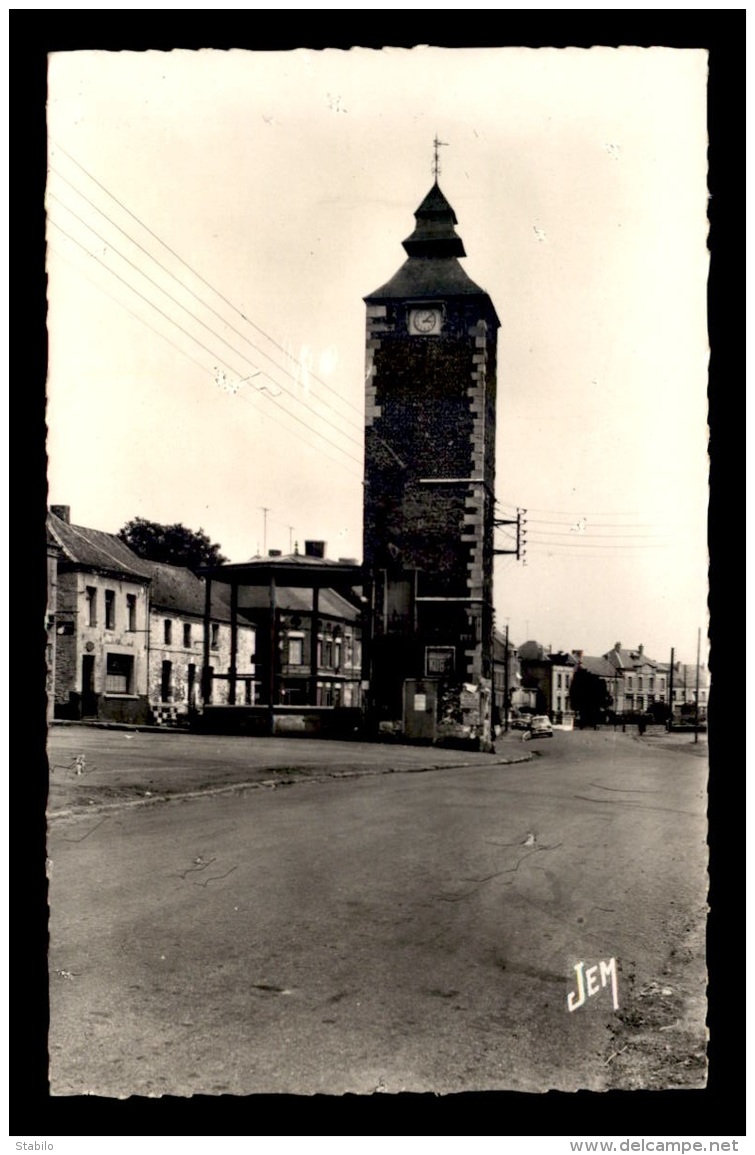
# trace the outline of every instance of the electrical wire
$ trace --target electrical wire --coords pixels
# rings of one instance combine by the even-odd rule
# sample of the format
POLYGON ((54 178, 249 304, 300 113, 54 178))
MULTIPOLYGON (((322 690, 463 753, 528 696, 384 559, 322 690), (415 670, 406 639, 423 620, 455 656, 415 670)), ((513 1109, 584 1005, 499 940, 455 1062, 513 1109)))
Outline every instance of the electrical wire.
MULTIPOLYGON (((247 343, 258 353, 264 357, 280 371, 288 376, 298 385, 299 381, 294 374, 284 367, 252 341, 221 314, 204 300, 151 253, 134 237, 125 230, 70 181, 57 169, 51 165, 51 170, 61 179, 79 196, 83 199, 102 216, 130 242, 138 248, 164 272, 174 280, 184 291, 188 293, 201 305, 207 309, 234 333, 247 343)), ((362 425, 339 413, 325 399, 320 399, 325 406, 340 419, 347 421, 362 434, 363 430, 362 425)), ((299 398, 295 398, 313 413, 316 412, 299 398)), ((276 381, 280 387, 290 393, 290 389, 276 381)), ((52 195, 67 207, 53 192, 52 195)), ((322 415, 314 413, 317 417, 322 415)), ((94 229, 82 221, 88 227, 94 229)))
MULTIPOLYGON (((89 250, 76 238, 69 233, 53 218, 47 216, 51 223, 92 258, 115 276, 172 324, 176 325, 182 332, 208 352, 235 375, 240 377, 241 373, 225 359, 212 350, 141 293, 100 259, 97 255, 89 250)), ((256 372, 260 371, 258 366, 254 364, 197 317, 189 310, 178 302, 155 282, 115 248, 91 226, 82 221, 80 217, 67 206, 63 205, 77 220, 79 220, 118 255, 167 296, 172 302, 180 307, 217 337, 256 372)), ((312 427, 296 414, 282 406, 276 396, 268 395, 270 400, 288 416, 302 425, 308 431, 334 447, 355 463, 361 466, 361 460, 355 457, 340 445, 312 427)), ((62 204, 54 194, 50 194, 62 204)))
MULTIPOLYGON (((227 298, 186 261, 121 201, 100 181, 91 173, 59 143, 51 139, 52 145, 57 148, 108 196, 178 260, 186 268, 231 308, 248 324, 258 332, 289 359, 304 368, 300 360, 296 358, 227 298)), ((362 419, 362 410, 341 396, 335 389, 316 374, 307 370, 314 379, 337 398, 341 404, 351 409, 362 419)), ((267 358, 277 364, 272 358, 267 358)))
MULTIPOLYGON (((48 215, 48 221, 73 243, 77 245, 83 252, 102 266, 105 270, 124 284, 128 289, 147 303, 152 308, 183 333, 190 339, 211 355, 216 362, 218 361, 226 367, 232 373, 236 374, 237 370, 210 348, 187 330, 178 322, 163 311, 152 301, 122 277, 116 271, 100 260, 98 256, 90 251, 83 243, 69 233, 53 218, 48 215)), ((351 473, 357 476, 355 472, 343 462, 335 458, 320 447, 309 442, 302 441, 307 447, 321 453, 330 460, 346 469, 351 473)), ((252 405, 254 409, 281 426, 285 431, 290 433, 293 431, 272 414, 265 414, 258 406, 254 406, 252 401, 240 393, 243 400, 252 405)), ((305 425, 307 430, 322 438, 323 434, 318 434, 293 414, 283 407, 278 406, 286 416, 290 417, 305 425)), ((195 358, 191 357, 189 354, 185 354, 196 364, 199 365, 195 358)), ((357 460, 352 458, 350 454, 345 455, 352 460, 357 460)), ((99 286, 104 293, 108 291, 99 286)), ((206 367, 199 366, 207 372, 206 367)), ((124 308, 121 302, 117 302, 124 308)), ((153 329, 153 326, 149 325, 147 326, 153 329)), ((132 311, 126 309, 127 313, 132 311)), ((275 401, 271 396, 270 400, 275 401)), ((112 293, 107 295, 112 297, 112 293)), ((145 320, 144 324, 149 324, 145 320)), ((166 336, 166 340, 171 341, 166 336)), ((301 437, 301 433, 296 435, 301 437)), ((336 445, 336 448, 340 449, 340 447, 336 445)), ((341 452, 346 452, 341 449, 341 452)))
MULTIPOLYGON (((206 329, 217 339, 227 346, 235 355, 243 360, 256 372, 262 372, 259 366, 250 361, 245 355, 188 308, 184 305, 127 257, 113 244, 60 199, 55 193, 47 194, 59 204, 77 220, 138 273, 153 285, 161 292, 174 304, 185 312, 206 329)), ((358 464, 360 464, 360 460, 349 453, 335 442, 321 433, 314 431, 324 440, 338 449, 358 464)), ((322 416, 314 411, 304 402, 296 398, 292 398, 301 404, 315 416, 322 420, 322 416)), ((310 430, 310 426, 295 414, 287 410, 283 410, 310 430)), ((355 439, 345 434, 341 434, 347 439, 358 445, 355 439)), ((222 361, 234 374, 238 371, 231 368, 227 361, 222 361)), ((272 395, 271 399, 277 404, 276 398, 272 395)), ((95 259, 100 260, 95 255, 90 253, 95 259)), ((287 390, 287 396, 292 396, 287 390)), ((274 381, 277 386, 279 383, 274 381)))

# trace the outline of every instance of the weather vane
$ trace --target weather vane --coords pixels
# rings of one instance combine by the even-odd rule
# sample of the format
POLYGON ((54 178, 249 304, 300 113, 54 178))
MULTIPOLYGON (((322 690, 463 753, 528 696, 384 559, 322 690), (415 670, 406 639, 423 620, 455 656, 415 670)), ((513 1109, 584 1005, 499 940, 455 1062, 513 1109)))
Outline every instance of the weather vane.
POLYGON ((440 141, 436 133, 433 143, 434 147, 433 172, 436 183, 440 173, 439 152, 439 147, 448 146, 448 142, 444 142, 440 141))

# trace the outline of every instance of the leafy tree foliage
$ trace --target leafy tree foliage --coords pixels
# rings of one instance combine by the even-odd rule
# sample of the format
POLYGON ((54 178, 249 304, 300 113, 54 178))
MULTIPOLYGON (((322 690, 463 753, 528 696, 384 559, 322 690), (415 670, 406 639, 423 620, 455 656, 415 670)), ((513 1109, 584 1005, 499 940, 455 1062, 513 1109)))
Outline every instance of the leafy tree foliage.
POLYGON ((188 567, 194 571, 203 566, 224 564, 228 559, 221 554, 219 544, 213 543, 201 527, 198 531, 193 531, 180 523, 165 525, 138 516, 124 525, 116 535, 142 559, 188 567))
POLYGON ((613 700, 603 679, 579 666, 574 672, 570 688, 570 699, 572 707, 582 725, 595 725, 602 720, 606 711, 613 705, 613 700))

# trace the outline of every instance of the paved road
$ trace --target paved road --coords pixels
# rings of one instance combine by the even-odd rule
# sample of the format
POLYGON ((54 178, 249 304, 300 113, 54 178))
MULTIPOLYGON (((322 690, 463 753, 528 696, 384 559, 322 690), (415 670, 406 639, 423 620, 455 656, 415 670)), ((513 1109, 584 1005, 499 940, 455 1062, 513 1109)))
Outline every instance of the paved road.
POLYGON ((613 732, 584 732, 541 740, 531 763, 304 782, 285 790, 259 790, 90 814, 51 823, 51 1081, 54 1094, 153 1094, 508 1089, 701 1086, 704 1082, 705 757, 613 732), (610 983, 570 1014, 566 994, 577 987, 575 965, 613 958, 618 960, 619 1012, 613 1011, 610 983))
POLYGON ((414 771, 443 767, 499 765, 503 761, 530 759, 530 744, 521 740, 521 735, 513 732, 499 739, 495 755, 461 750, 350 741, 196 735, 183 732, 153 732, 68 725, 52 727, 48 744, 50 775, 49 810, 53 813, 66 809, 101 805, 111 801, 132 800, 250 784, 289 784, 305 778, 414 771))

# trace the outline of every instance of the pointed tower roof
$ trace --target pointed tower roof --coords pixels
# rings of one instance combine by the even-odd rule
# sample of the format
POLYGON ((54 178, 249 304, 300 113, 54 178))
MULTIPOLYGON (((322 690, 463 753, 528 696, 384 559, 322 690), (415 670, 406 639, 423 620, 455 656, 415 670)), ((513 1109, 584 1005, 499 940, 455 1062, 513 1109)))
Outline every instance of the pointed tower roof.
POLYGON ((454 227, 458 222, 453 210, 436 181, 432 188, 414 214, 416 222, 415 228, 410 237, 403 241, 403 246, 410 257, 462 257, 466 256, 462 240, 457 234, 454 227))
POLYGON ((457 217, 436 181, 414 214, 416 223, 413 233, 401 243, 409 257, 389 281, 364 298, 367 303, 378 302, 390 299, 432 298, 468 296, 484 297, 492 311, 496 325, 500 323, 487 293, 470 278, 457 259, 466 255, 462 240, 456 232, 457 217))

